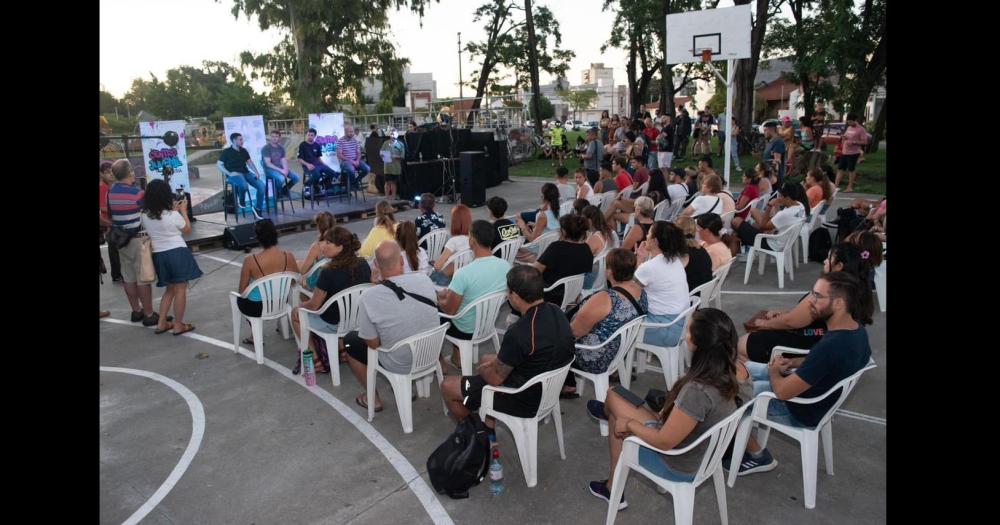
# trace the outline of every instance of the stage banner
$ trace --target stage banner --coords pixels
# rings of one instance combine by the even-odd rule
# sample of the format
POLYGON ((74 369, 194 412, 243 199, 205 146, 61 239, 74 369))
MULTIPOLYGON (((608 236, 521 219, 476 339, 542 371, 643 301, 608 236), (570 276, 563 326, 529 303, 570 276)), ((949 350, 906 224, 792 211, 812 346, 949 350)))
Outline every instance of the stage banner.
POLYGON ((309 128, 316 129, 317 133, 316 141, 322 146, 322 160, 336 172, 340 172, 340 164, 336 157, 336 144, 338 139, 344 136, 344 113, 324 113, 322 114, 309 114, 308 119, 309 128))
POLYGON ((140 136, 155 138, 145 138, 141 140, 141 144, 146 165, 147 182, 151 179, 167 179, 173 191, 182 188, 190 194, 190 186, 185 141, 185 120, 176 121, 147 121, 139 123, 140 136))
MULTIPOLYGON (((248 116, 224 117, 224 130, 226 142, 226 147, 231 147, 230 137, 232 133, 240 133, 243 138, 243 146, 248 152, 253 163, 262 179, 266 181, 263 161, 261 155, 262 148, 267 144, 263 115, 248 116)), ((252 200, 257 201, 256 190, 251 186, 249 190, 252 200)))

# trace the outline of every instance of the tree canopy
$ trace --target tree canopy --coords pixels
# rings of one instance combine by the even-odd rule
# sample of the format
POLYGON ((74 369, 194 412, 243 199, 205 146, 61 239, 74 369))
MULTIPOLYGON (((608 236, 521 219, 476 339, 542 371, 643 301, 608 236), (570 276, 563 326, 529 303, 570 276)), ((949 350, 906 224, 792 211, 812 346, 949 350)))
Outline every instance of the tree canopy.
POLYGON ((190 66, 183 66, 168 70, 163 81, 152 74, 150 80, 135 78, 130 89, 122 99, 134 112, 146 110, 164 119, 181 119, 191 117, 208 117, 216 120, 226 115, 247 115, 260 114, 270 117, 270 110, 276 101, 268 95, 255 92, 242 71, 224 62, 204 61, 201 68, 190 66))

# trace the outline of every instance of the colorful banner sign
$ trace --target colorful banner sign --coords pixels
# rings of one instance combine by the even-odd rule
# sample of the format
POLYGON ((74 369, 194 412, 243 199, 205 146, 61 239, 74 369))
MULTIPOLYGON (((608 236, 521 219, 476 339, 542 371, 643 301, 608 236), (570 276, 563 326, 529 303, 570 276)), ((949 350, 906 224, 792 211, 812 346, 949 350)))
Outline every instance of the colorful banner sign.
POLYGON ((190 186, 185 141, 185 121, 148 121, 139 123, 140 136, 153 138, 143 138, 141 142, 147 177, 147 181, 151 179, 168 179, 171 189, 175 191, 181 188, 186 192, 190 193, 190 186))

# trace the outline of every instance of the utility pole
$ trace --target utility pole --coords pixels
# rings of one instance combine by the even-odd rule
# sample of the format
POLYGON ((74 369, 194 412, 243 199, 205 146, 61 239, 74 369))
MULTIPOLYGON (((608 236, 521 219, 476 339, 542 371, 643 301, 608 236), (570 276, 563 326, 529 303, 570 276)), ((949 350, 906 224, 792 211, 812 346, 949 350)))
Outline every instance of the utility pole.
MULTIPOLYGON (((462 65, 461 50, 462 52, 461 43, 461 32, 457 32, 458 40, 458 47, 459 69, 459 97, 460 101, 459 104, 462 104, 463 93, 462 78, 462 65)), ((455 117, 458 117, 457 111, 456 113, 455 117)))
POLYGON ((531 0, 525 0, 526 27, 528 38, 529 70, 533 92, 532 97, 532 106, 534 114, 534 123, 535 133, 541 137, 542 131, 540 112, 540 86, 538 68, 537 52, 534 26, 533 21, 531 0))

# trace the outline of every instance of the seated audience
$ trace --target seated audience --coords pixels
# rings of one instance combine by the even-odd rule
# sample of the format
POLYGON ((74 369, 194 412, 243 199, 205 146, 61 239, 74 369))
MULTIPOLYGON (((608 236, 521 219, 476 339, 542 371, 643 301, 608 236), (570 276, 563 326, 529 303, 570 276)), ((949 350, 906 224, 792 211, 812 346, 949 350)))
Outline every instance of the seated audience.
MULTIPOLYGON (((617 189, 615 191, 619 191, 633 185, 633 178, 628 170, 630 161, 624 157, 619 156, 614 159, 614 179, 617 189)), ((646 155, 642 155, 632 158, 644 158, 646 155)), ((648 180, 648 172, 645 174, 648 180)), ((603 190, 606 191, 611 191, 613 190, 603 190)))
MULTIPOLYGON (((445 379, 441 389, 443 398, 449 411, 454 418, 461 420, 480 407, 483 387, 487 385, 518 388, 537 375, 564 367, 574 356, 574 339, 567 317, 557 306, 543 300, 544 283, 540 272, 532 266, 520 265, 506 272, 506 284, 511 305, 523 315, 507 329, 498 354, 481 355, 476 376, 450 376, 445 379)), ((500 393, 494 394, 494 409, 518 417, 533 417, 536 413, 541 399, 542 385, 538 384, 520 393, 511 395, 500 393)), ((495 428, 495 420, 486 417, 485 425, 491 429, 495 428)))
MULTIPOLYGON (((656 221, 649 230, 646 239, 637 250, 638 269, 635 273, 636 280, 643 286, 648 298, 649 308, 647 320, 653 323, 669 323, 690 306, 687 278, 681 258, 688 253, 688 247, 685 241, 683 232, 674 224, 666 221, 656 221)), ((684 322, 680 321, 670 327, 647 330, 643 342, 664 347, 676 346, 684 329, 684 322)))
MULTIPOLYGON (((634 205, 635 201, 640 195, 633 194, 631 199, 623 194, 619 194, 605 214, 606 219, 610 221, 613 219, 616 224, 628 222, 628 216, 634 212, 634 205)), ((661 196, 667 194, 667 187, 663 172, 659 169, 650 170, 648 180, 649 184, 644 194, 653 198, 654 193, 661 196)), ((654 198, 654 202, 658 204, 660 199, 654 198)))
MULTIPOLYGON (((325 260, 321 252, 320 246, 323 241, 323 237, 326 231, 336 225, 336 220, 333 214, 323 210, 314 217, 314 221, 318 234, 317 240, 312 243, 305 259, 297 262, 298 267, 303 274, 308 272, 317 261, 325 260)), ((303 280, 301 284, 304 288, 310 290, 314 289, 319 276, 319 271, 303 280)))
MULTIPOLYGON (((631 435, 635 435, 650 445, 662 450, 684 448, 735 411, 737 407, 749 398, 749 383, 740 380, 735 349, 736 328, 730 318, 722 311, 711 308, 702 308, 693 313, 687 336, 691 365, 687 373, 676 382, 669 392, 663 409, 657 414, 643 406, 638 408, 609 388, 606 403, 594 401, 588 403, 588 411, 594 418, 607 419, 609 427, 610 461, 609 479, 589 482, 590 494, 606 501, 610 500, 611 481, 619 459, 624 439, 631 435)), ((683 455, 661 455, 646 447, 640 447, 639 462, 642 467, 663 478, 679 481, 692 481, 710 444, 707 439, 683 455)), ((628 506, 623 492, 620 502, 616 502, 620 511, 628 506)))
MULTIPOLYGON (((807 220, 809 213, 805 192, 801 185, 792 183, 785 183, 777 197, 771 200, 767 212, 762 212, 755 208, 751 208, 751 218, 755 221, 753 225, 737 217, 732 219, 732 227, 744 245, 753 246, 756 235, 762 233, 779 233, 799 221, 807 220)), ((762 239, 761 247, 768 250, 781 251, 788 240, 774 239, 762 239)))
POLYGON ((559 192, 559 199, 560 203, 574 199, 576 196, 578 189, 576 185, 569 182, 568 177, 568 169, 563 166, 556 167, 556 185, 559 192))
POLYGON ((822 169, 814 168, 807 172, 804 182, 807 197, 810 209, 814 208, 822 202, 826 203, 824 210, 832 203, 833 193, 833 186, 827 178, 822 169))
POLYGON ((747 170, 743 175, 743 188, 735 205, 735 210, 743 210, 733 216, 745 219, 749 216, 750 211, 746 208, 752 200, 761 196, 759 186, 760 178, 757 172, 753 170, 747 170))
POLYGON ((647 183, 650 179, 650 171, 646 166, 646 158, 640 157, 636 157, 630 160, 633 170, 632 183, 631 187, 633 192, 637 192, 643 184, 647 183))
POLYGON ((586 172, 580 168, 575 171, 575 181, 577 185, 577 191, 576 196, 577 200, 584 200, 589 203, 588 199, 594 195, 594 191, 588 179, 586 172))
MULTIPOLYGON (((365 259, 358 256, 361 244, 356 235, 340 225, 327 230, 321 245, 321 252, 329 261, 321 272, 311 298, 292 309, 292 320, 293 328, 300 338, 303 336, 299 320, 298 310, 302 308, 313 311, 319 310, 329 298, 346 289, 361 284, 371 282, 371 270, 365 259)), ((336 332, 340 317, 338 305, 334 304, 321 314, 308 314, 311 327, 330 333, 336 332)), ((328 373, 327 362, 321 355, 317 361, 317 373, 328 373)), ((309 348, 317 351, 309 337, 309 348)))
POLYGON ((682 215, 692 217, 696 217, 704 213, 716 213, 721 215, 735 210, 735 204, 731 196, 723 191, 723 181, 718 175, 710 174, 700 176, 702 181, 701 194, 692 201, 689 206, 682 211, 682 215))
POLYGON ((635 205, 635 222, 627 232, 622 240, 622 248, 634 251, 638 245, 646 238, 651 228, 654 223, 653 210, 655 206, 652 199, 647 196, 636 198, 635 205))
MULTIPOLYGON (((710 256, 697 239, 697 227, 693 218, 686 216, 682 216, 673 221, 675 225, 682 230, 688 249, 688 253, 680 259, 684 266, 689 290, 693 290, 712 279, 712 261, 710 256)), ((702 297, 703 302, 708 297, 702 297)))
POLYGON ((578 198, 573 201, 573 213, 578 215, 582 214, 583 209, 591 205, 588 199, 578 198))
MULTIPOLYGON (((522 216, 517 216, 517 224, 525 238, 525 243, 529 243, 546 233, 558 231, 559 227, 558 218, 559 210, 558 191, 554 184, 546 183, 541 187, 542 197, 542 204, 537 213, 535 222, 529 225, 522 216)), ((536 245, 519 249, 519 260, 526 262, 532 262, 538 255, 536 245)))
MULTIPOLYGON (((586 243, 587 225, 587 219, 578 215, 568 215, 560 218, 560 239, 551 243, 538 259, 535 265, 542 273, 545 286, 548 287, 560 279, 575 275, 586 274, 592 270, 593 262, 593 256, 590 246, 586 243)), ((564 287, 560 286, 546 293, 545 300, 560 306, 564 297, 564 287)))
POLYGON ((454 265, 446 263, 453 254, 470 249, 469 240, 469 229, 472 222, 471 211, 467 206, 460 204, 452 208, 451 215, 450 237, 446 243, 441 255, 434 263, 434 271, 430 276, 433 282, 440 286, 447 286, 454 273, 454 265))
POLYGON ((697 165, 697 169, 699 176, 703 178, 710 175, 714 175, 718 177, 718 174, 714 171, 713 164, 712 160, 710 155, 705 155, 698 159, 697 165))
MULTIPOLYGON (((395 240, 403 253, 403 272, 408 273, 417 272, 428 275, 431 270, 426 250, 417 245, 416 227, 413 222, 405 221, 398 224, 395 234, 395 240)), ((375 280, 382 280, 381 275, 375 280)))
MULTIPOLYGON (((594 193, 599 194, 610 192, 617 192, 619 189, 618 185, 612 169, 606 162, 602 162, 598 181, 594 187, 594 193)), ((617 168, 618 159, 616 159, 615 164, 617 168)))
POLYGON ((397 223, 394 217, 394 209, 388 200, 382 200, 377 203, 375 210, 375 216, 373 228, 369 232, 362 245, 359 254, 363 258, 369 259, 373 257, 375 248, 384 240, 394 240, 397 223))
MULTIPOLYGON (((419 207, 421 214, 413 220, 417 227, 418 240, 434 230, 446 227, 442 216, 434 212, 435 202, 435 196, 431 193, 424 193, 420 196, 419 207)), ((425 243, 420 246, 427 248, 425 243)))
POLYGON ((718 214, 710 213, 706 213, 698 217, 697 221, 698 231, 698 235, 703 243, 706 251, 710 254, 712 265, 712 272, 716 271, 727 263, 732 259, 732 253, 728 245, 721 241, 721 232, 723 225, 721 218, 718 214))
MULTIPOLYGON (((622 249, 612 249, 606 257, 606 276, 609 288, 588 296, 571 319, 571 327, 578 343, 591 346, 603 343, 616 331, 629 322, 648 311, 647 297, 641 286, 634 279, 634 273, 637 267, 635 253, 622 249)), ((598 350, 576 350, 575 368, 591 373, 602 373, 608 371, 608 366, 617 354, 620 344, 620 336, 598 350)), ((572 397, 576 390, 575 376, 570 374, 567 378, 562 397, 572 397)))
MULTIPOLYGON (((350 368, 358 383, 365 389, 367 385, 368 348, 380 348, 388 349, 400 341, 440 326, 435 287, 426 274, 419 272, 405 272, 404 267, 407 256, 395 241, 384 241, 377 247, 375 255, 375 268, 382 278, 380 284, 364 291, 361 296, 358 317, 358 330, 350 332, 345 339, 345 347, 350 368)), ((412 351, 407 345, 390 352, 378 352, 378 362, 381 367, 393 373, 408 373, 412 365, 412 351)), ((355 399, 356 403, 367 409, 369 401, 364 390, 355 399)), ((382 401, 376 390, 374 410, 379 413, 383 408, 382 401)), ((403 222, 400 229, 415 230, 413 223, 403 222)))
MULTIPOLYGON (((501 197, 495 196, 487 200, 486 204, 495 230, 495 236, 490 249, 496 248, 500 243, 510 241, 521 237, 521 230, 514 222, 505 217, 508 206, 507 201, 501 197)), ((565 168, 559 167, 565 171, 565 168)))
MULTIPOLYGON (((755 319, 750 325, 753 330, 740 337, 738 346, 741 359, 764 363, 768 362, 774 346, 786 346, 794 348, 807 349, 811 348, 825 335, 827 328, 825 320, 819 318, 812 307, 811 294, 807 292, 792 309, 787 311, 777 310, 768 311, 762 318, 755 319)), ((858 300, 862 302, 873 302, 871 294, 872 285, 870 284, 873 273, 872 258, 865 259, 857 246, 847 243, 841 243, 833 247, 823 265, 823 275, 834 272, 847 273, 853 275, 868 288, 869 293, 858 300)), ((871 316, 858 319, 864 324, 873 324, 871 316)), ((869 311, 866 304, 862 304, 862 311, 869 311)))
MULTIPOLYGON (((273 222, 268 218, 255 222, 255 233, 262 250, 258 253, 245 257, 242 266, 239 281, 239 290, 242 295, 255 282, 270 275, 282 272, 300 272, 300 268, 291 252, 285 251, 278 248, 278 232, 273 222)), ((241 313, 248 317, 261 317, 263 309, 263 304, 260 289, 253 289, 246 298, 237 298, 237 306, 241 313)), ((241 341, 245 344, 253 344, 252 334, 241 341)))
POLYGON ((612 248, 615 243, 616 237, 611 227, 605 220, 604 216, 598 207, 591 205, 586 206, 580 215, 587 220, 588 232, 586 242, 590 248, 592 255, 596 256, 606 249, 612 248))
MULTIPOLYGON (((787 358, 779 355, 769 359, 768 364, 753 362, 746 363, 752 379, 754 396, 764 392, 772 392, 778 397, 769 403, 767 416, 769 420, 793 427, 814 428, 839 397, 834 395, 813 404, 784 403, 793 397, 812 398, 822 395, 839 382, 859 371, 869 363, 871 355, 868 335, 864 327, 865 320, 871 318, 873 311, 870 289, 855 276, 845 272, 833 272, 821 276, 814 285, 809 297, 810 309, 817 319, 825 321, 827 331, 805 357, 787 358)), ((741 462, 738 475, 769 471, 777 467, 777 461, 751 437, 741 462)), ((724 465, 727 469, 729 464, 724 458, 724 465)))

